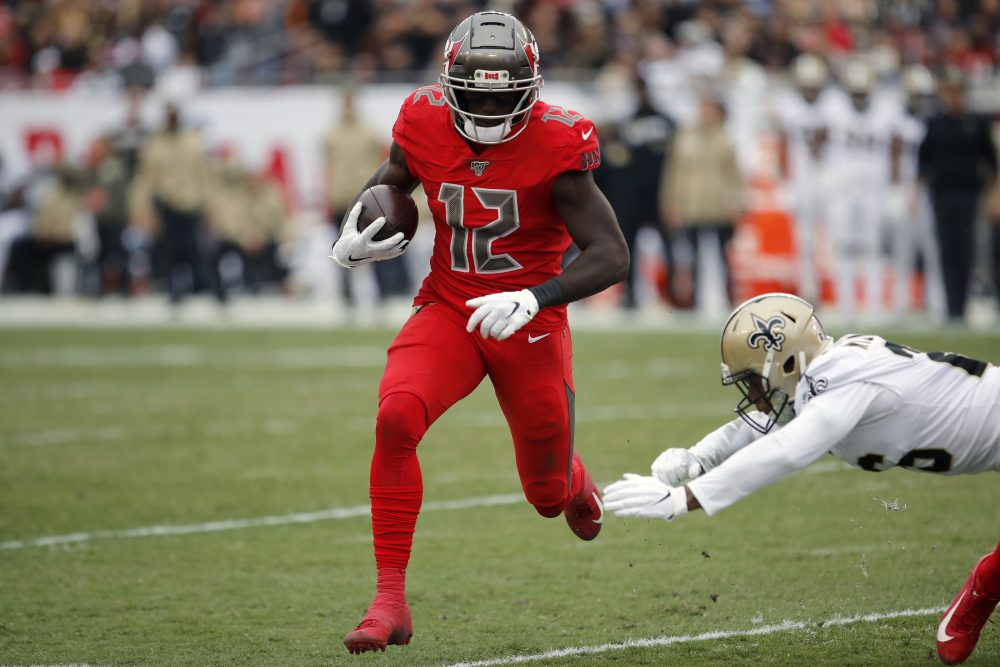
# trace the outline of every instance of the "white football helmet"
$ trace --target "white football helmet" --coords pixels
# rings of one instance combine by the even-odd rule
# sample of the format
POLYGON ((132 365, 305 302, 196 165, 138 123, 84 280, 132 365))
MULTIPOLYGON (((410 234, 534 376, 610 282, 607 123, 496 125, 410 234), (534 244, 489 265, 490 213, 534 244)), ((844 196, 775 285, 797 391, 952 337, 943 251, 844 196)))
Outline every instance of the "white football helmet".
POLYGON ((722 380, 724 385, 736 385, 744 396, 735 410, 755 430, 766 433, 778 422, 784 423, 791 418, 795 388, 805 369, 811 361, 831 347, 832 339, 826 335, 812 305, 797 296, 783 293, 768 293, 753 298, 738 306, 728 318, 721 336, 722 380), (766 414, 767 421, 763 422, 750 416, 756 411, 766 414))
POLYGON ((791 69, 792 80, 799 89, 812 89, 819 90, 828 83, 829 75, 827 66, 823 59, 813 53, 803 53, 794 60, 791 69))
POLYGON ((903 90, 909 95, 933 95, 936 91, 936 85, 934 76, 928 68, 920 64, 914 64, 906 67, 903 72, 902 77, 903 90))

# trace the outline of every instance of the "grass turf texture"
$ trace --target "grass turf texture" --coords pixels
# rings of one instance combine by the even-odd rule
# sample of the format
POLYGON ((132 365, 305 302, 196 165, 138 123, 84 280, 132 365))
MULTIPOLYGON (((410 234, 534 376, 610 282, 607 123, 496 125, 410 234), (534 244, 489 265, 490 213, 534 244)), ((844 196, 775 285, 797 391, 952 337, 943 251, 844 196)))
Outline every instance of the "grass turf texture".
MULTIPOLYGON (((488 507, 424 512, 418 524, 408 586, 415 627, 414 643, 376 655, 348 656, 340 639, 360 618, 374 591, 374 568, 368 517, 185 535, 96 539, 54 546, 0 549, 0 665, 81 663, 127 665, 436 665, 636 639, 749 629, 774 624, 946 605, 999 534, 996 475, 948 478, 897 470, 876 474, 853 470, 830 457, 712 518, 694 514, 672 524, 610 518, 597 542, 577 541, 561 519, 544 521, 523 501, 488 507), (905 511, 887 511, 879 501, 898 499, 905 511)), ((365 505, 377 384, 391 332, 201 331, 0 330, 0 542, 92 531, 210 522, 365 505)), ((663 447, 688 445, 730 417, 738 396, 719 385, 716 334, 576 334, 577 448, 600 486, 628 471, 643 472, 663 447)), ((932 664, 937 614, 899 619, 547 659, 549 665, 776 664, 853 665, 932 664)), ((510 440, 488 382, 434 425, 420 447, 426 502, 519 493, 510 440)), ((892 339, 924 350, 947 349, 994 362, 1000 361, 1000 335, 922 335, 888 332, 892 339)), ((995 664, 1000 658, 1000 630, 989 624, 969 665, 995 664)))

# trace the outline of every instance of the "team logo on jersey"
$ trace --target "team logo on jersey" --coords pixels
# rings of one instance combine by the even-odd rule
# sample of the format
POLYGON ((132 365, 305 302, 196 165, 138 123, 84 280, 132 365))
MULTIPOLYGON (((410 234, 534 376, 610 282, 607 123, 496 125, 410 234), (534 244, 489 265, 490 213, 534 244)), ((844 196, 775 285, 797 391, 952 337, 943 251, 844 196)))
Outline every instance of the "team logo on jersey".
POLYGON ((807 382, 807 388, 802 400, 803 405, 824 391, 828 388, 828 378, 822 377, 815 379, 803 373, 802 378, 807 382))
POLYGON ((470 167, 474 173, 477 178, 482 176, 485 170, 489 165, 489 161, 479 160, 471 160, 469 163, 470 167))
POLYGON ((776 316, 766 321, 759 317, 755 314, 751 314, 756 330, 750 334, 747 340, 748 345, 752 348, 757 348, 763 345, 763 349, 769 351, 774 350, 779 352, 785 339, 785 335, 777 330, 783 330, 785 326, 785 322, 782 317, 776 316))

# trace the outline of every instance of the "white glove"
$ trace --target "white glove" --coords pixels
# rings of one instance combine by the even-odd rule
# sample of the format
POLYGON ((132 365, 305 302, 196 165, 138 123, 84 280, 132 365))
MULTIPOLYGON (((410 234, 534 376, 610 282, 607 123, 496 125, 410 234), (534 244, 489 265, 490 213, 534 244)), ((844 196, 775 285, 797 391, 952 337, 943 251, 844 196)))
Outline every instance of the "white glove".
POLYGON ((478 325, 483 339, 492 337, 499 341, 508 338, 532 319, 539 311, 537 300, 528 289, 515 292, 507 292, 491 294, 466 301, 467 306, 476 309, 468 320, 467 331, 472 332, 478 325))
POLYGON ((346 220, 340 237, 333 246, 330 258, 345 268, 353 268, 376 261, 391 259, 402 255, 408 243, 401 231, 387 239, 379 241, 371 240, 382 228, 386 221, 383 216, 375 220, 359 233, 357 229, 357 221, 363 206, 359 201, 351 210, 346 220))
POLYGON ((614 483, 605 488, 603 496, 604 508, 621 517, 639 517, 671 521, 687 513, 687 493, 684 487, 672 487, 655 478, 626 473, 623 480, 614 483))
POLYGON ((662 482, 671 486, 681 486, 687 482, 700 476, 703 472, 703 467, 700 459, 688 449, 678 448, 672 448, 664 451, 655 459, 651 466, 651 470, 654 476, 662 482))

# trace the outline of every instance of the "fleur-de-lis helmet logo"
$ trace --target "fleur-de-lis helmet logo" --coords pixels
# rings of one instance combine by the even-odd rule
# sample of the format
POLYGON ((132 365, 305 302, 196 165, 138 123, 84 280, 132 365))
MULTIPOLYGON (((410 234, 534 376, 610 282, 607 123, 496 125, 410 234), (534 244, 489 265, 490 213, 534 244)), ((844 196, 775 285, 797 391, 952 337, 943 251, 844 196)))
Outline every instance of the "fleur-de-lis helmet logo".
POLYGON ((755 314, 751 314, 752 320, 757 329, 748 336, 747 342, 750 347, 756 349, 762 345, 764 350, 772 350, 779 351, 785 339, 783 331, 785 327, 785 320, 779 316, 775 316, 765 321, 765 320, 755 314))

